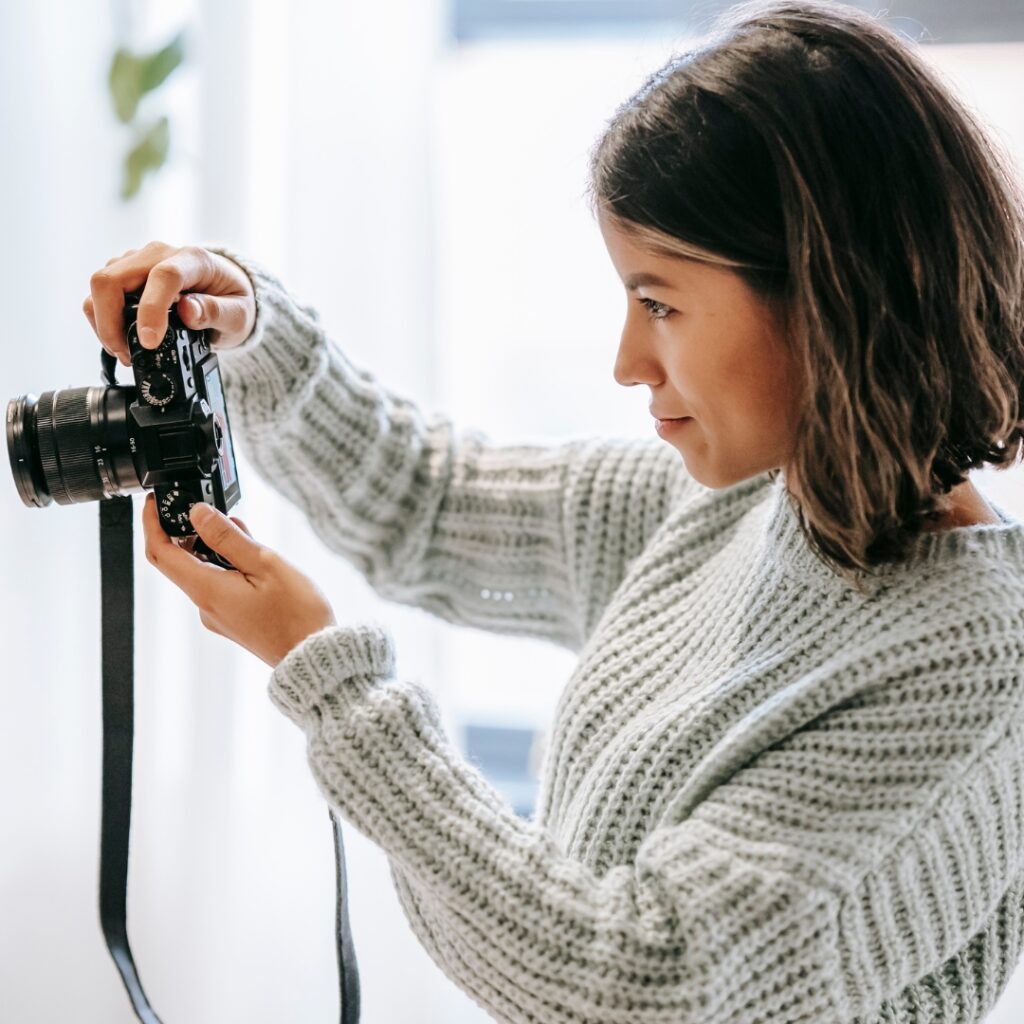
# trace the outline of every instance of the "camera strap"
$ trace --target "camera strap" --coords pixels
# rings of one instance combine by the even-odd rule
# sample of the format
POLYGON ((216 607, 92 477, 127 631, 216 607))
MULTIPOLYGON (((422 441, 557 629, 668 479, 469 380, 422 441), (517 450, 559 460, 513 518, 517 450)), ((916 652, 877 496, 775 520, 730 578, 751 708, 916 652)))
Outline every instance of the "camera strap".
MULTIPOLYGON (((100 920, 107 946, 122 978, 138 1020, 146 1024, 161 1024, 142 988, 129 945, 126 924, 127 877, 132 791, 134 686, 134 639, 133 502, 131 496, 116 496, 99 501, 102 609, 102 702, 103 742, 101 835, 99 895, 100 920)), ((347 884, 340 822, 329 808, 335 851, 337 901, 335 918, 340 989, 340 1024, 358 1024, 360 1005, 359 977, 347 911, 347 884)))

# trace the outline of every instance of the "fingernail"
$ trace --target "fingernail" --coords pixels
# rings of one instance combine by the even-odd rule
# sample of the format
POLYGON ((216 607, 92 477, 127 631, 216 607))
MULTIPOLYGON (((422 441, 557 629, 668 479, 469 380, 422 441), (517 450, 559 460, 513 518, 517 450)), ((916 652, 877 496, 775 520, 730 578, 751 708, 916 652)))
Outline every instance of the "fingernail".
POLYGON ((203 313, 202 305, 197 298, 189 298, 187 301, 191 318, 197 320, 201 318, 203 313))
POLYGON ((150 348, 155 347, 157 336, 157 331, 150 327, 140 328, 139 335, 140 341, 144 347, 150 348))
POLYGON ((192 506, 190 513, 190 520, 195 525, 201 525, 205 522, 209 521, 214 515, 214 509, 204 502, 198 502, 192 506))

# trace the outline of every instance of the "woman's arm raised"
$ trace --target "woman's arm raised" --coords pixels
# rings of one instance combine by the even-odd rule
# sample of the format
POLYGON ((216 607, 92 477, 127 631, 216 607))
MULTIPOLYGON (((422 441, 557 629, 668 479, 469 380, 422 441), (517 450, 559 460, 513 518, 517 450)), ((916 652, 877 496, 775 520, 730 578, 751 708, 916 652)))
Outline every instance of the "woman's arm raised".
POLYGON ((701 486, 688 476, 678 453, 658 441, 600 437, 576 439, 550 445, 494 445, 480 431, 458 431, 444 415, 424 416, 412 401, 384 387, 372 374, 354 365, 326 333, 314 308, 300 304, 267 268, 218 244, 204 247, 234 261, 248 274, 256 294, 256 322, 245 343, 218 354, 234 428, 253 467, 268 484, 304 511, 317 536, 361 571, 381 597, 422 608, 448 621, 505 634, 543 638, 578 652, 628 569, 679 497, 701 486))

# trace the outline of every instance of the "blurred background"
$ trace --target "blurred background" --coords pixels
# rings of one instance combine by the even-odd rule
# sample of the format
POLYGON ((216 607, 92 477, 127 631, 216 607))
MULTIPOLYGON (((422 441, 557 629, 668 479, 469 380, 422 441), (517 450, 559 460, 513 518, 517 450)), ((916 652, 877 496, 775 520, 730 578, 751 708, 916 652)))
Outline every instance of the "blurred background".
MULTIPOLYGON (((0 251, 0 310, 5 321, 0 398, 99 382, 99 345, 81 310, 94 270, 154 238, 176 245, 224 243, 273 269, 356 363, 421 405, 509 444, 590 433, 653 437, 646 393, 614 384, 612 368, 623 317, 624 294, 584 201, 586 151, 618 104, 725 4, 610 0, 380 0, 368 2, 156 0, 1 2, 0 63, 4 243, 0 251)), ((146 993, 167 1024, 337 1020, 333 856, 327 808, 306 765, 304 736, 268 702, 266 665, 203 628, 193 605, 143 558, 139 499, 136 503, 136 748, 128 930, 146 993)), ((98 512, 97 504, 25 508, 6 469, 0 471, 0 659, 0 779, 4 826, 0 857, 0 1020, 20 1024, 69 1019, 117 1024, 135 1019, 103 940, 97 913, 101 761, 98 512)), ((241 515, 257 538, 285 555, 325 588, 340 622, 385 621, 395 636, 398 672, 434 690, 449 734, 523 816, 531 815, 546 727, 574 659, 551 645, 452 627, 411 608, 384 604, 348 564, 331 557, 298 514, 250 470, 240 445, 241 515)), ((480 1024, 490 1018, 440 972, 410 933, 394 894, 384 853, 345 825, 352 923, 362 980, 364 1021, 480 1024)), ((1024 164, 1024 10, 1013 2, 892 3, 887 19, 911 37, 1024 164)), ((974 475, 978 488, 1024 518, 1024 480, 1018 470, 974 475)), ((1006 1024, 1024 1013, 1024 973, 1019 971, 989 1021, 1006 1024)))

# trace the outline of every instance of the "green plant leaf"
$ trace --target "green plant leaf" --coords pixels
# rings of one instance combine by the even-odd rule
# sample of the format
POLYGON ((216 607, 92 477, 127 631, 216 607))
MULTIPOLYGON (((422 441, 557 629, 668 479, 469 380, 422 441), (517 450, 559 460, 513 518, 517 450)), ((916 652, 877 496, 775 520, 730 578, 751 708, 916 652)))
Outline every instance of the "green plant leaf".
POLYGON ((163 116, 149 127, 136 141, 125 158, 121 194, 121 198, 125 200, 132 198, 139 192, 143 178, 147 173, 157 170, 165 163, 169 148, 169 122, 167 117, 163 116))
POLYGON ((116 52, 112 61, 108 78, 109 89, 113 100, 116 115, 122 123, 128 123, 134 117, 140 95, 140 61, 126 50, 119 48, 116 52))
POLYGON ((182 30, 165 46, 161 49, 144 58, 141 67, 141 93, 144 94, 160 86, 172 72, 184 62, 184 31, 182 30))
POLYGON ((129 123, 136 114, 141 97, 161 85, 167 78, 184 60, 184 30, 180 30, 170 42, 160 49, 147 55, 139 56, 124 48, 118 48, 112 60, 108 77, 108 82, 116 115, 122 123, 129 123))

